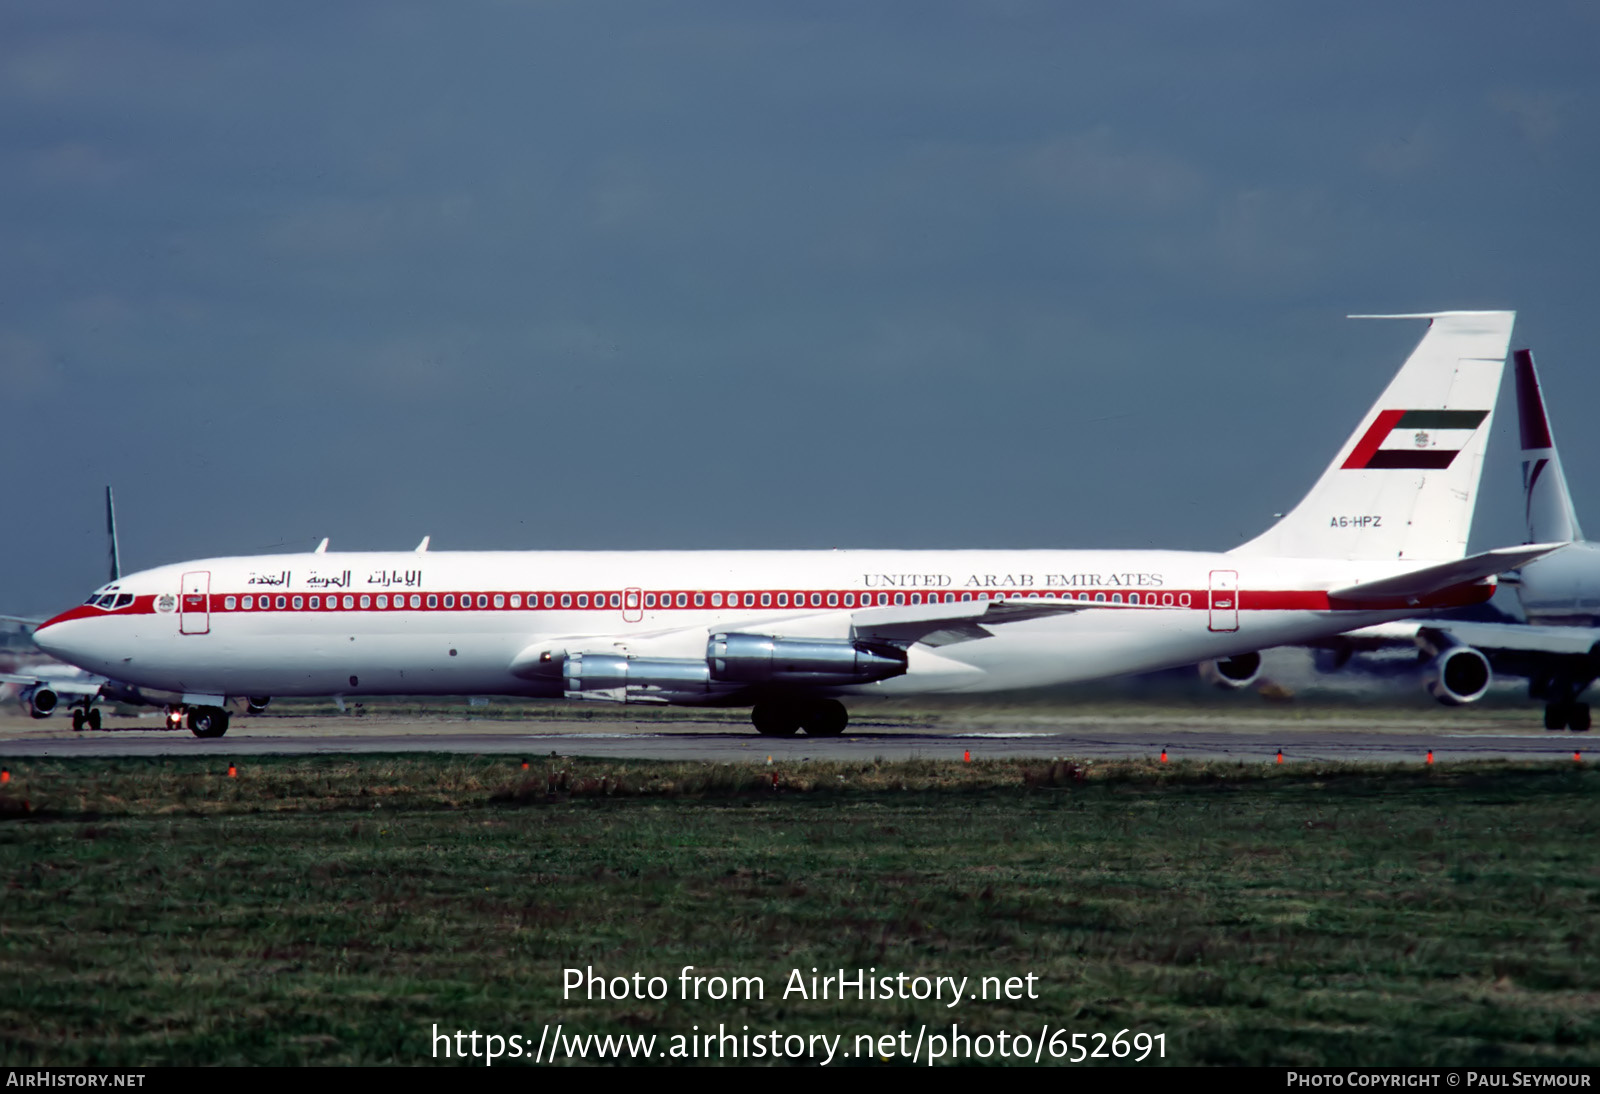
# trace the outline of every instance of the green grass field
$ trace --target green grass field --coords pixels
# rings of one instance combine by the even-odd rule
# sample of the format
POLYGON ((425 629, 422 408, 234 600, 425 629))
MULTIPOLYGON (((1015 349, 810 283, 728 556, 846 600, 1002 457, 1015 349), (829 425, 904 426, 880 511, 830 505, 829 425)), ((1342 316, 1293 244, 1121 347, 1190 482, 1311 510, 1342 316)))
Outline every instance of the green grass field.
POLYGON ((501 757, 253 758, 231 780, 216 760, 15 762, 0 795, 0 1061, 7 1064, 430 1063, 432 1026, 537 1037, 547 1021, 571 1032, 688 1034, 694 1025, 854 1036, 930 1028, 1165 1033, 1167 1062, 1237 1064, 1600 1064, 1600 848, 1595 839, 1600 777, 1582 765, 1381 768, 1300 765, 985 763, 810 764, 781 767, 535 759, 527 772, 501 757), (961 1003, 781 999, 790 969, 1038 978, 1038 999, 961 1003), (605 975, 662 975, 674 989, 662 1002, 562 1000, 562 969, 591 966, 605 975), (762 1001, 681 1001, 676 977, 685 964, 701 973, 763 977, 762 1001))

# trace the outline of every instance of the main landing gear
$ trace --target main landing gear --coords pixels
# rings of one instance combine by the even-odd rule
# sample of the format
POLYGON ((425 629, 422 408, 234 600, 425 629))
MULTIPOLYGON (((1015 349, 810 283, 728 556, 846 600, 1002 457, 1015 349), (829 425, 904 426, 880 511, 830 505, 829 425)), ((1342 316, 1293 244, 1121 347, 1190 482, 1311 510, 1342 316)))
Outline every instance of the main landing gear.
POLYGON ((1565 728, 1577 732, 1588 732, 1591 727, 1590 704, 1572 701, 1550 702, 1545 708, 1544 723, 1547 730, 1559 731, 1565 728))
POLYGON ((97 708, 87 708, 79 707, 72 710, 72 723, 74 731, 81 731, 87 729, 97 731, 102 728, 101 711, 97 708))
POLYGON ((835 699, 816 700, 770 700, 757 703, 753 708, 751 720, 758 733, 765 736, 791 736, 803 728, 810 737, 832 737, 842 734, 848 723, 848 713, 843 704, 835 699))
MULTIPOLYGON (((203 706, 187 708, 186 714, 187 726, 197 738, 220 738, 226 733, 229 725, 229 714, 226 710, 216 707, 203 706)), ((169 712, 169 719, 175 727, 177 711, 169 712)))

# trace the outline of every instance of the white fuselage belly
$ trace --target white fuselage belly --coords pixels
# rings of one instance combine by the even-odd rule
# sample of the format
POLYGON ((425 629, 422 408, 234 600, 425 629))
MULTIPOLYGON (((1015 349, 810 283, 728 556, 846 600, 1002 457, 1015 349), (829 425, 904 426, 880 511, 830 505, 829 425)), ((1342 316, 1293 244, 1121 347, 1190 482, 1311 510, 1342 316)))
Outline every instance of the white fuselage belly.
POLYGON ((212 559, 147 571, 122 579, 136 602, 123 610, 81 608, 51 625, 70 630, 75 662, 142 687, 215 695, 549 694, 549 686, 512 674, 516 655, 547 638, 572 650, 703 658, 705 637, 720 630, 783 633, 803 619, 808 632, 848 634, 850 612, 863 606, 994 596, 1103 598, 1127 606, 991 626, 992 635, 913 652, 907 673, 878 683, 833 689, 860 695, 1026 688, 1164 668, 1299 641, 1402 616, 1404 611, 1332 611, 1326 606, 1326 589, 1412 568, 1418 564, 1263 558, 1173 551, 884 551, 710 552, 464 552, 297 555, 212 559))

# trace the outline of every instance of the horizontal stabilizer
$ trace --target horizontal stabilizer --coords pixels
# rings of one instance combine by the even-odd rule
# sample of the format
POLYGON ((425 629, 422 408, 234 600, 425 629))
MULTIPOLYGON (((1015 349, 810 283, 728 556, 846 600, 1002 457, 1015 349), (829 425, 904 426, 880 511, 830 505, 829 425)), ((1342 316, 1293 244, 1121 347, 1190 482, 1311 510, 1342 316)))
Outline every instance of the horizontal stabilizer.
POLYGON ((1406 573, 1329 591, 1329 601, 1398 601, 1408 604, 1419 603, 1425 598, 1457 586, 1473 583, 1517 567, 1563 547, 1563 543, 1548 543, 1495 549, 1459 559, 1420 568, 1406 573))

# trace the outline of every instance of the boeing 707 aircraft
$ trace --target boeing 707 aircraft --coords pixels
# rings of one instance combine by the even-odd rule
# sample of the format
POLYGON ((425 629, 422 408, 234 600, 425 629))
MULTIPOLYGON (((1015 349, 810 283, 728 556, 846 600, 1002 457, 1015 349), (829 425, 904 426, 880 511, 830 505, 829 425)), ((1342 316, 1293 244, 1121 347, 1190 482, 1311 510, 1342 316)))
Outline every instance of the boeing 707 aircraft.
POLYGON ((137 686, 178 692, 193 733, 217 737, 226 731, 228 697, 489 694, 598 701, 747 706, 761 734, 837 735, 847 726, 844 698, 925 692, 970 693, 1058 684, 1252 654, 1263 647, 1299 643, 1430 609, 1482 602, 1494 593, 1494 576, 1547 553, 1549 544, 1464 554, 1514 312, 1482 311, 1402 316, 1430 321, 1426 334, 1308 495, 1272 528, 1232 551, 1124 550, 429 552, 285 554, 186 561, 125 576, 37 629, 35 642, 58 657, 137 686))

